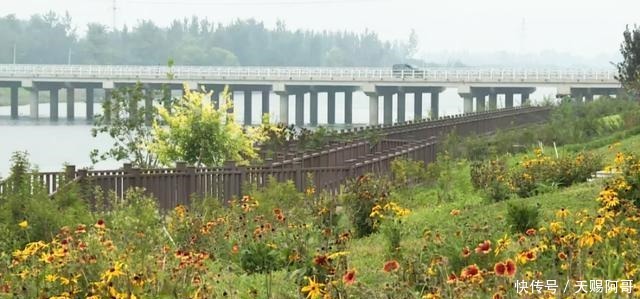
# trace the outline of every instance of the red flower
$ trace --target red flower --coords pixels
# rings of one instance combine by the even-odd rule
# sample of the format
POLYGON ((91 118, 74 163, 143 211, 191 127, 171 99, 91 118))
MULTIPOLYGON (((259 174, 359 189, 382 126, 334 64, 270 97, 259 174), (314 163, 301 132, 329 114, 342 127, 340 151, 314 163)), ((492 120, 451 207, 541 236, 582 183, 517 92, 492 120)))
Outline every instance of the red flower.
POLYGON ((492 299, 500 299, 505 298, 499 293, 494 293, 494 296, 493 294, 492 299))
POLYGON ((356 272, 355 269, 354 269, 347 271, 342 278, 343 282, 347 285, 351 285, 351 284, 355 283, 355 276, 356 272))
POLYGON ((499 262, 494 265, 494 271, 497 276, 501 276, 505 275, 506 271, 506 265, 503 263, 499 262))
POLYGON ((320 266, 328 266, 328 259, 326 255, 319 255, 315 257, 313 261, 314 264, 320 266))
POLYGON ((461 273, 460 278, 463 279, 471 278, 477 275, 479 275, 480 272, 477 266, 478 265, 473 264, 468 266, 464 269, 463 269, 461 273))
POLYGON ((390 260, 392 261, 388 261, 384 264, 383 269, 386 272, 390 272, 398 270, 400 266, 398 262, 395 260, 390 260))
POLYGON ((533 228, 528 229, 525 233, 527 234, 525 235, 532 236, 536 234, 536 230, 533 228))
POLYGON ((508 259, 504 264, 506 268, 506 272, 505 275, 511 277, 513 277, 515 274, 517 269, 514 261, 510 259, 508 259))
POLYGON ((232 252, 235 254, 239 252, 239 248, 238 244, 234 244, 232 247, 232 252))
POLYGON ((479 243, 475 250, 476 253, 487 254, 491 251, 491 242, 490 240, 486 240, 482 243, 479 243))

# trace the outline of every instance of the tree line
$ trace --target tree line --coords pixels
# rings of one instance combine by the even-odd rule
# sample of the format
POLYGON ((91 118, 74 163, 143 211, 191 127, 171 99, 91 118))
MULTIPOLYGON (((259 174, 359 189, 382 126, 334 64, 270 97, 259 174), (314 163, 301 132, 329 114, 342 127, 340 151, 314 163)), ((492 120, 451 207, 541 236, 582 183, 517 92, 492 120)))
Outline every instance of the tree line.
POLYGON ((269 66, 389 66, 395 63, 403 63, 415 53, 418 41, 413 30, 405 41, 382 41, 375 32, 365 31, 360 33, 299 30, 289 30, 283 22, 278 22, 275 28, 268 28, 261 22, 252 19, 234 21, 228 24, 217 24, 209 20, 196 17, 174 20, 168 27, 162 27, 149 20, 141 21, 130 28, 126 26, 113 30, 106 25, 95 23, 88 24, 82 35, 72 24, 71 16, 50 12, 43 15, 33 15, 27 20, 21 20, 10 14, 0 18, 0 63, 41 64, 110 64, 163 65, 171 58, 179 65, 269 66))

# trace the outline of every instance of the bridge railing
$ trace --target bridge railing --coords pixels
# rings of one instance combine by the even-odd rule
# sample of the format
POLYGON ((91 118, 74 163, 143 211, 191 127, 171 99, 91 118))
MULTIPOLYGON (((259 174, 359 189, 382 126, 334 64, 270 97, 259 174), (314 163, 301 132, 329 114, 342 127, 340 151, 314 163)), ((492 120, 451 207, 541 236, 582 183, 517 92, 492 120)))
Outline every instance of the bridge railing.
POLYGON ((440 68, 405 70, 394 70, 390 68, 331 68, 309 67, 231 67, 177 66, 170 68, 166 66, 89 65, 22 65, 0 64, 0 78, 87 79, 167 80, 167 73, 173 73, 175 81, 192 80, 261 80, 284 81, 378 81, 443 82, 597 82, 616 83, 614 70, 558 69, 543 69, 467 68, 440 68))

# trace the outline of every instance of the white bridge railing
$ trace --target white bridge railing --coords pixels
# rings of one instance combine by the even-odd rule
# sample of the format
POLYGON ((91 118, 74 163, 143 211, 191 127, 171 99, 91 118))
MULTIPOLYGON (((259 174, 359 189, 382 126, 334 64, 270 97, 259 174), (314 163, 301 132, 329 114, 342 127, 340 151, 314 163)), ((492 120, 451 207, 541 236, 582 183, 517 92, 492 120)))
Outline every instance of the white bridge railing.
POLYGON ((173 74, 173 78, 178 81, 189 80, 241 80, 292 81, 345 81, 368 82, 388 81, 425 82, 519 82, 534 83, 538 82, 561 83, 617 83, 614 70, 554 69, 507 69, 461 68, 454 69, 440 68, 435 68, 416 70, 394 70, 390 68, 327 68, 305 67, 219 67, 177 66, 170 68, 166 66, 85 65, 14 65, 0 64, 0 80, 12 78, 23 79, 90 79, 113 80, 168 80, 168 73, 173 74))

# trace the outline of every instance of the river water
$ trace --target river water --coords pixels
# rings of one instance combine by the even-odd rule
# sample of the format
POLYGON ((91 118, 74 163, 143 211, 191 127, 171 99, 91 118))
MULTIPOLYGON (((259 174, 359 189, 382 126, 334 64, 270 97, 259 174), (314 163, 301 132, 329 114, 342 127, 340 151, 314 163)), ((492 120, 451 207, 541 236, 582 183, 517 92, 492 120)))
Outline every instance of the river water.
MULTIPOLYGON (((39 120, 32 120, 25 118, 18 120, 9 119, 10 111, 9 106, 0 106, 0 177, 7 177, 10 166, 10 157, 14 151, 25 151, 29 153, 30 161, 42 171, 57 171, 62 169, 64 163, 74 164, 78 167, 92 167, 96 169, 119 168, 121 163, 114 161, 107 161, 92 165, 88 154, 92 149, 107 150, 113 142, 106 136, 100 136, 93 138, 90 133, 92 124, 86 120, 86 104, 82 103, 75 103, 76 119, 73 123, 66 120, 66 103, 59 103, 59 122, 49 122, 49 104, 39 104, 39 120)), ((440 96, 440 115, 449 115, 462 113, 462 100, 455 89, 446 89, 440 96)), ((362 125, 367 123, 369 117, 368 106, 369 100, 367 96, 357 91, 353 96, 353 123, 362 125)), ((326 94, 318 94, 319 102, 318 120, 321 125, 327 123, 327 109, 326 94)), ((339 92, 336 96, 336 122, 341 124, 344 120, 344 95, 339 92)), ((235 111, 237 120, 243 122, 243 94, 238 92, 235 96, 235 111)), ((532 101, 536 102, 540 101, 545 97, 553 97, 555 89, 540 89, 531 95, 532 101)), ((253 108, 252 118, 254 123, 260 121, 260 94, 254 94, 253 99, 257 104, 253 108)), ((270 103, 270 108, 272 119, 279 119, 279 110, 276 96, 271 94, 270 103)), ((413 94, 406 94, 406 118, 410 121, 413 117, 413 94)), ((290 97, 289 117, 290 123, 295 120, 295 100, 290 97)), ((430 96, 426 93, 423 97, 423 115, 427 115, 430 105, 430 96)), ((24 116, 29 116, 29 105, 21 105, 19 109, 19 115, 24 116)), ((381 97, 379 104, 379 121, 382 122, 383 101, 381 97)), ((97 115, 101 112, 101 104, 94 104, 94 110, 97 115)), ((504 99, 499 95, 498 100, 498 108, 504 107, 504 99)), ((396 120, 396 100, 394 96, 393 120, 396 120)), ((516 94, 513 105, 520 105, 520 99, 516 94)), ((305 112, 305 122, 309 122, 309 112, 307 108, 305 112)), ((305 96, 305 108, 309 106, 309 95, 305 96)))

